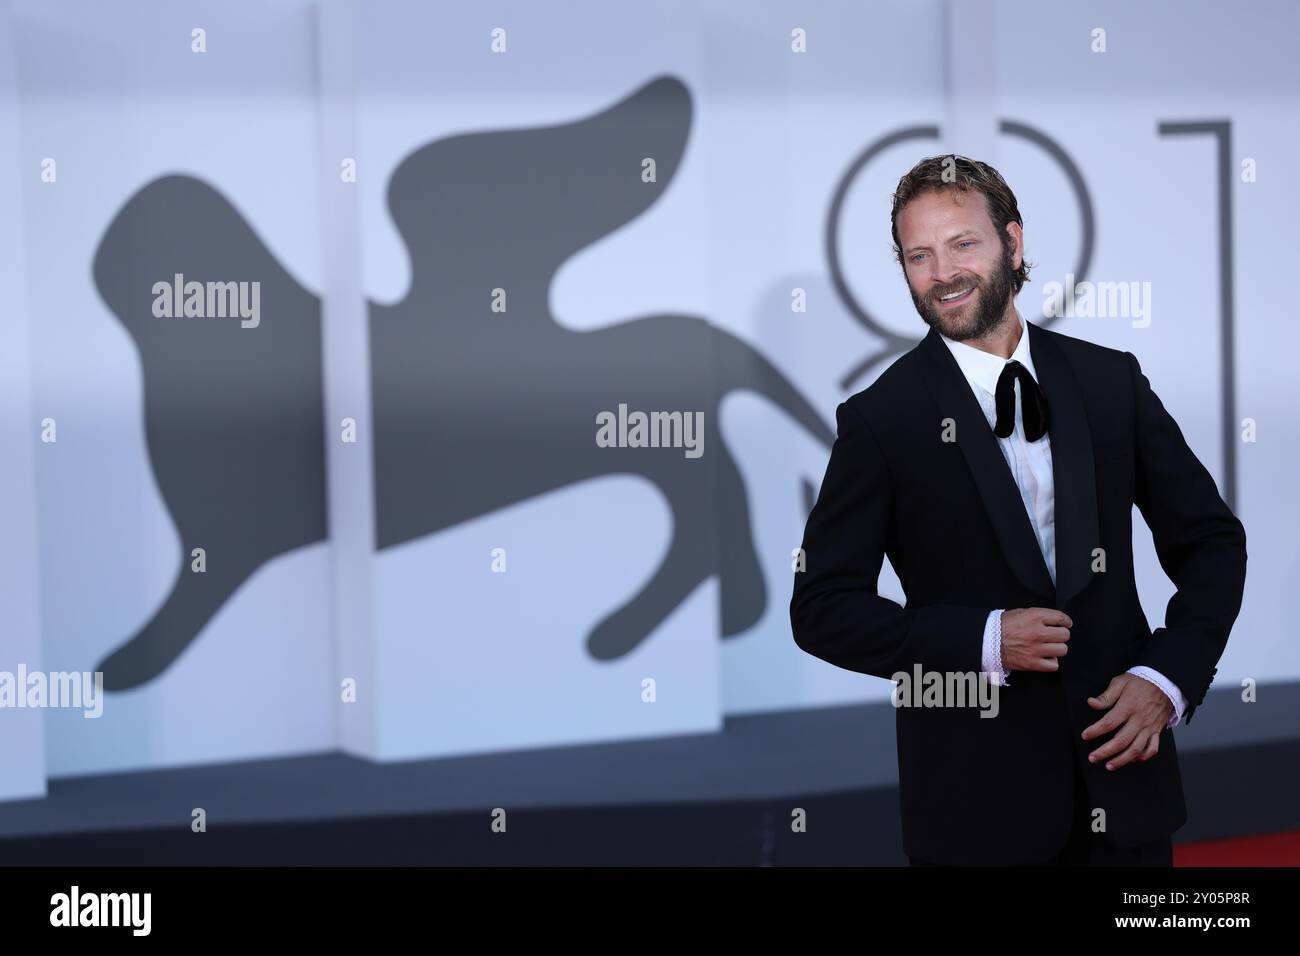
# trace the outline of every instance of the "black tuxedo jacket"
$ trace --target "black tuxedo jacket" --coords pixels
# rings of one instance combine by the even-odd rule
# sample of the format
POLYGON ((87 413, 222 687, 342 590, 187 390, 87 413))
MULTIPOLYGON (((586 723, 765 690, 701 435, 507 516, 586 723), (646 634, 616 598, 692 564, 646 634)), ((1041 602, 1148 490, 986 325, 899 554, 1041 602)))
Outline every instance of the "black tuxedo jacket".
POLYGON ((1157 756, 1110 771, 1086 760, 1110 735, 1084 742, 1080 733, 1104 714, 1085 703, 1131 666, 1148 664, 1176 683, 1187 699, 1186 723, 1205 696, 1242 600, 1247 559, 1244 531, 1131 355, 1025 323, 1035 369, 1050 406, 1050 444, 1054 471, 1057 586, 1053 582, 1010 471, 987 420, 953 356, 934 329, 866 388, 837 407, 838 436, 803 539, 806 569, 796 573, 790 611, 794 641, 805 651, 840 667, 887 679, 900 671, 979 672, 985 621, 991 610, 1038 606, 1065 610, 1075 623, 1057 672, 1012 672, 1000 691, 996 718, 980 718, 978 708, 897 708, 897 744, 904 850, 911 856, 942 863, 1011 864, 1047 859, 1064 847, 1071 825, 1074 763, 1082 769, 1092 807, 1105 810, 1106 838, 1121 847, 1168 836, 1185 822, 1186 813, 1172 730, 1163 730, 1157 756), (1135 503, 1150 527, 1161 566, 1178 589, 1167 606, 1164 626, 1151 631, 1134 586, 1131 520, 1135 503), (877 594, 877 580, 886 553, 902 585, 906 607, 877 594))

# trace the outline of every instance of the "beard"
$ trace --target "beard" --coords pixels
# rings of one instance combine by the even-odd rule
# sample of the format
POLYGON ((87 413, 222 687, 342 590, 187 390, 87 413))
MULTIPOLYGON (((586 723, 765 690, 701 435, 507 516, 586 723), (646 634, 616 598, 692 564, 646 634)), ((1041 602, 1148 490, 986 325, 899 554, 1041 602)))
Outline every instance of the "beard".
POLYGON ((1014 275, 1009 247, 1004 244, 1002 257, 987 281, 974 277, 961 279, 951 287, 936 287, 923 300, 907 285, 917 312, 929 327, 955 341, 981 337, 1002 323, 1011 292, 1014 275), (968 284, 973 284, 972 299, 965 305, 944 315, 936 304, 938 297, 958 290, 968 284))

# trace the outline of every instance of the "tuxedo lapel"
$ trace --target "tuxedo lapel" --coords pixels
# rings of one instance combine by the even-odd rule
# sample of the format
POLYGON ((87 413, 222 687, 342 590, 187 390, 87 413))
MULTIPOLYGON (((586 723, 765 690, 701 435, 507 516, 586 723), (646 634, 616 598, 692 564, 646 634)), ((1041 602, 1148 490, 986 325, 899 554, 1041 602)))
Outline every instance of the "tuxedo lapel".
POLYGON ((1037 377, 1049 403, 1051 422, 1049 433, 1053 466, 1057 592, 1056 608, 1060 609, 1092 580, 1093 549, 1100 547, 1092 437, 1079 384, 1063 353, 1048 332, 1026 322, 1030 337, 1029 343, 1037 377))
MULTIPOLYGON (((931 329, 919 347, 928 359, 921 363, 931 393, 941 413, 934 424, 936 438, 941 434, 941 421, 950 417, 955 423, 957 444, 972 474, 1004 555, 1016 576, 1026 588, 1048 597, 1055 595, 1052 579, 1013 477, 993 432, 960 367, 935 330, 931 329)), ((1051 436, 1055 468, 1056 425, 1053 417, 1051 436)), ((1053 392, 1047 392, 1051 415, 1056 414, 1053 392)), ((1040 368, 1038 350, 1032 352, 1036 370, 1040 368)), ((1035 341, 1031 335, 1030 346, 1034 349, 1035 341)))

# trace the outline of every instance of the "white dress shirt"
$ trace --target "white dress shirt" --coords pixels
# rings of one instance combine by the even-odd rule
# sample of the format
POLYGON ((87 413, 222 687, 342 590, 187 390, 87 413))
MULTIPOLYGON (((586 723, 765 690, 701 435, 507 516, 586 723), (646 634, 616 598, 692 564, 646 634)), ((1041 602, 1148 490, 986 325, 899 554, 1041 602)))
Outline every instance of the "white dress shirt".
MULTIPOLYGON (((1015 383, 1015 423, 1011 436, 997 440, 1018 489, 1054 584, 1056 577, 1054 515, 1054 480, 1049 435, 1045 434, 1036 442, 1027 442, 1023 428, 1020 386, 1018 379, 1015 383)), ((1025 322, 1017 311, 1021 333, 1010 360, 940 335, 960 367, 992 428, 996 422, 996 385, 1006 363, 1014 359, 1026 368, 1035 381, 1039 381, 1032 359, 1025 322)), ((982 669, 1003 686, 1009 685, 1007 672, 1003 669, 1001 651, 1001 616, 1004 609, 991 611, 986 623, 983 640, 982 669)), ((1180 690, 1161 673, 1150 667, 1131 667, 1128 672, 1154 683, 1169 697, 1175 711, 1166 726, 1173 727, 1180 722, 1187 703, 1180 690)))

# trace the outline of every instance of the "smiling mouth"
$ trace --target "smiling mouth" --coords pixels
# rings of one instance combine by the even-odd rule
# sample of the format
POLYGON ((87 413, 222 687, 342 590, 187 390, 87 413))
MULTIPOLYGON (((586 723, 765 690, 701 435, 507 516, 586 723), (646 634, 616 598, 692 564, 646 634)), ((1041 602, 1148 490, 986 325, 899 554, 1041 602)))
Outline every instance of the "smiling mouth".
POLYGON ((959 290, 946 296, 935 298, 938 305, 943 308, 950 308, 961 304, 967 301, 973 293, 975 286, 967 286, 964 290, 959 290))

